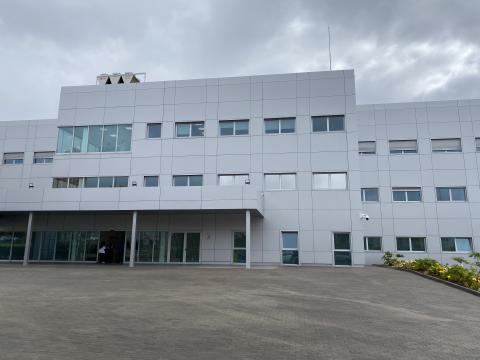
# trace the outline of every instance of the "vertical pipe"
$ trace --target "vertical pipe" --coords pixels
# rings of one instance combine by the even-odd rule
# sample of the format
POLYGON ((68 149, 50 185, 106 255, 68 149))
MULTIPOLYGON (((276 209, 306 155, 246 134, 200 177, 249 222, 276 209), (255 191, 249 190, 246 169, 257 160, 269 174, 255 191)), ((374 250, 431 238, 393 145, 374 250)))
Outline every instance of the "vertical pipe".
POLYGON ((250 214, 250 210, 246 210, 246 226, 245 230, 246 236, 246 268, 250 270, 251 264, 251 235, 250 214))
POLYGON ((131 238, 129 266, 130 267, 134 267, 135 256, 136 244, 136 235, 137 215, 137 211, 136 209, 133 213, 132 221, 131 238))
POLYGON ((29 212, 27 229, 24 254, 23 262, 23 266, 29 265, 28 264, 31 244, 32 230, 33 216, 33 212, 29 212))

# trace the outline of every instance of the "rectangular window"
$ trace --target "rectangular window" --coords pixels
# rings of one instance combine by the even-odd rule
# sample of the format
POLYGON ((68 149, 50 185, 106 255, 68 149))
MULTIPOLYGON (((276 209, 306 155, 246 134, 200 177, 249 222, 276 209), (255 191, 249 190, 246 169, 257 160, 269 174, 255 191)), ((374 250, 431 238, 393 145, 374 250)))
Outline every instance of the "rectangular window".
POLYGON ((202 186, 203 184, 203 175, 174 175, 173 178, 173 186, 202 186))
POLYGON ((74 132, 73 147, 72 152, 77 153, 82 152, 86 152, 87 150, 88 138, 88 127, 86 126, 78 126, 74 127, 74 132))
POLYGON ((116 148, 117 138, 117 133, 118 129, 117 125, 108 125, 103 127, 103 137, 102 148, 102 152, 114 152, 116 148))
POLYGON ((201 122, 179 122, 175 124, 176 126, 176 137, 200 137, 204 136, 204 123, 203 121, 201 122))
POLYGON ((431 142, 432 148, 432 152, 460 152, 462 151, 461 140, 460 138, 451 138, 449 139, 432 139, 431 142))
POLYGON ((334 265, 352 266, 351 254, 350 247, 350 233, 334 233, 334 265))
POLYGON ((98 177, 87 177, 85 178, 84 179, 84 187, 87 188, 96 188, 98 187, 98 183, 99 179, 98 177))
POLYGON ((248 179, 249 179, 249 175, 247 174, 236 174, 234 175, 218 175, 218 182, 220 186, 230 186, 237 185, 242 186, 240 185, 245 185, 248 179))
POLYGON ((378 202, 379 200, 379 193, 378 188, 362 188, 361 191, 361 198, 362 202, 378 202))
POLYGON ((98 187, 101 188, 111 188, 113 184, 113 177, 109 176, 110 177, 99 177, 99 183, 98 187))
POLYGON ((6 164, 12 164, 14 165, 23 164, 24 157, 24 153, 22 152, 13 152, 11 153, 4 153, 3 159, 3 163, 6 164))
POLYGON ((464 187, 437 187, 436 189, 436 193, 437 201, 466 201, 466 188, 464 187))
POLYGON ((44 164, 51 163, 53 162, 54 152, 35 152, 34 155, 34 164, 44 164))
POLYGON ((157 176, 144 176, 144 186, 147 187, 158 187, 159 181, 159 177, 157 176))
POLYGON ((99 187, 101 188, 124 187, 128 187, 128 176, 107 176, 105 177, 88 177, 54 178, 52 186, 54 188, 95 188, 99 187))
POLYGON ((282 240, 282 263, 290 265, 299 265, 298 250, 298 232, 283 231, 281 232, 282 240))
POLYGON ((475 138, 475 143, 477 153, 478 152, 480 152, 480 138, 476 137, 478 138, 475 138))
POLYGON ((71 126, 67 127, 59 127, 59 129, 57 141, 57 152, 60 153, 68 153, 72 152, 73 138, 73 128, 74 127, 71 126))
POLYGON ((442 251, 445 252, 459 252, 470 253, 472 250, 472 240, 471 238, 459 237, 442 237, 441 239, 442 251))
POLYGON ((347 188, 347 173, 313 173, 313 185, 314 189, 320 189, 324 190, 331 189, 338 189, 343 190, 347 188))
POLYGON ((128 187, 128 176, 115 176, 114 179, 114 187, 128 187))
POLYGON ((287 118, 274 118, 264 119, 265 127, 265 134, 269 134, 290 133, 295 133, 295 117, 289 117, 287 118))
POLYGON ((71 188, 79 188, 83 187, 83 182, 84 178, 77 177, 73 177, 68 179, 68 187, 71 188))
POLYGON ((390 153, 393 154, 404 154, 417 153, 417 140, 391 140, 389 141, 390 153))
POLYGON ((426 247, 425 246, 425 238, 423 237, 398 237, 396 238, 397 246, 397 251, 406 252, 425 252, 426 247))
POLYGON ((161 138, 161 123, 148 123, 147 126, 147 138, 153 139, 151 138, 161 138))
POLYGON ((221 136, 234 135, 248 135, 249 133, 249 120, 228 120, 224 121, 219 121, 220 134, 221 136))
POLYGON ((116 149, 117 152, 122 151, 130 151, 131 149, 131 141, 132 125, 130 124, 119 124, 118 127, 118 133, 116 149))
POLYGON ((265 186, 266 190, 292 190, 296 188, 296 174, 265 174, 265 186))
POLYGON ((97 126, 89 126, 88 139, 87 152, 101 152, 103 135, 103 128, 102 124, 97 126))
POLYGON ((68 178, 53 178, 52 188, 67 188, 68 186, 68 178))
POLYGON ((234 235, 233 242, 233 263, 245 263, 246 261, 246 236, 245 232, 234 232, 233 237, 234 235))
POLYGON ((312 128, 313 132, 325 132, 344 131, 344 115, 330 115, 328 116, 312 116, 312 128))
POLYGON ((393 201, 396 202, 418 202, 422 201, 421 190, 421 188, 393 188, 392 191, 393 197, 393 201))
POLYGON ((376 154, 376 141, 360 141, 358 142, 359 150, 359 154, 364 155, 372 154, 376 154))
POLYGON ((364 250, 367 251, 381 251, 382 247, 382 244, 381 237, 375 237, 367 236, 369 237, 364 237, 364 250))

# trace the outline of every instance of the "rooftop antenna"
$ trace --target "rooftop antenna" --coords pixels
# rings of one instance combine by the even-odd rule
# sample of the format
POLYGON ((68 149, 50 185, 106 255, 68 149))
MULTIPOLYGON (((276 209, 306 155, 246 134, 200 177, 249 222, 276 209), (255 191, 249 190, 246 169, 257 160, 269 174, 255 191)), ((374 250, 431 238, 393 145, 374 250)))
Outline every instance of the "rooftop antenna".
POLYGON ((332 70, 332 66, 331 49, 331 42, 330 31, 330 27, 328 24, 328 32, 329 48, 329 65, 330 71, 332 70))

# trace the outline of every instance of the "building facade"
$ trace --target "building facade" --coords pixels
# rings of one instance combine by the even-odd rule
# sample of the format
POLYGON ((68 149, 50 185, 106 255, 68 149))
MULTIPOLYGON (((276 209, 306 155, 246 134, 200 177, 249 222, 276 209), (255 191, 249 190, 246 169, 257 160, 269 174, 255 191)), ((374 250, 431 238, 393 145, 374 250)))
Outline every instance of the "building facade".
POLYGON ((480 100, 374 105, 356 105, 354 71, 335 71, 243 77, 65 87, 61 90, 58 119, 0 122, 0 261, 49 262, 91 262, 181 264, 262 264, 359 266, 381 262, 384 251, 398 252, 407 257, 431 257, 446 262, 480 247, 480 188, 477 153, 480 145, 480 100))

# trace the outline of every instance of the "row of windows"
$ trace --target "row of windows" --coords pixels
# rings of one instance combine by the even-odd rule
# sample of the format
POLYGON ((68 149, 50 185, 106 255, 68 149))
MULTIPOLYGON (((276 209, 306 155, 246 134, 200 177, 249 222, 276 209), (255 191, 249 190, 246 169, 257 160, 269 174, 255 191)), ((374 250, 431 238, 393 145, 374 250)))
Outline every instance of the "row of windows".
MULTIPOLYGON (((445 138, 441 139, 431 139, 431 148, 433 153, 441 153, 462 152, 462 144, 460 138, 445 138)), ((418 153, 418 145, 417 140, 389 140, 389 148, 390 154, 413 154, 418 153)), ((358 144, 360 155, 376 154, 376 141, 359 141, 358 144)), ((480 151, 480 138, 475 138, 476 146, 476 151, 480 151)))
POLYGON ((129 176, 104 176, 102 177, 81 177, 59 178, 53 178, 52 188, 101 188, 124 187, 128 186, 129 176))
MULTIPOLYGON (((4 153, 3 158, 3 164, 7 164, 16 165, 24 163, 24 152, 13 152, 11 153, 4 153)), ((53 162, 54 152, 34 152, 33 164, 45 164, 53 162)))
MULTIPOLYGON (((465 187, 436 187, 436 197, 437 201, 466 201, 467 199, 465 187)), ((418 202, 422 201, 422 195, 421 188, 392 188, 392 198, 394 202, 418 202)), ((364 202, 379 202, 379 192, 378 188, 361 188, 361 200, 364 202)))
MULTIPOLYGON (((467 237, 441 237, 441 246, 442 252, 457 252, 468 253, 473 250, 472 239, 467 237)), ((396 237, 396 249, 400 252, 426 252, 426 242, 424 237, 396 237)), ((364 238, 364 251, 382 251, 382 238, 377 236, 368 236, 364 238)))

